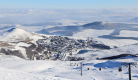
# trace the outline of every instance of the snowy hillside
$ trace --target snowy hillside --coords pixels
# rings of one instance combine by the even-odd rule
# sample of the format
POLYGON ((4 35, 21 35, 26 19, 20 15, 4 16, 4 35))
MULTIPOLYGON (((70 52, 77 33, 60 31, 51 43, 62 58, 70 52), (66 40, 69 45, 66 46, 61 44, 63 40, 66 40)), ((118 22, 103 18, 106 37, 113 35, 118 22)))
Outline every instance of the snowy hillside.
POLYGON ((22 29, 18 28, 13 28, 3 33, 1 37, 1 41, 6 41, 7 40, 12 41, 14 39, 19 39, 23 40, 27 39, 31 36, 33 36, 31 34, 27 32, 22 29))
POLYGON ((138 31, 132 31, 126 30, 122 30, 121 32, 120 30, 120 35, 118 36, 127 37, 138 37, 138 31))
POLYGON ((130 20, 132 22, 138 23, 138 17, 136 17, 130 20))
MULTIPOLYGON (((105 60, 92 60, 88 61, 86 60, 81 62, 85 65, 82 68, 82 77, 81 74, 81 66, 79 61, 71 61, 71 67, 69 61, 49 61, 45 60, 33 61, 29 61, 11 60, 1 61, 0 68, 1 73, 0 74, 2 80, 18 80, 18 79, 22 80, 26 79, 27 80, 79 80, 86 80, 84 79, 91 80, 128 80, 128 67, 122 67, 122 72, 119 72, 118 69, 121 65, 121 62, 137 62, 138 59, 136 58, 132 58, 134 59, 116 60, 109 60, 111 61, 105 60), (101 71, 98 69, 101 68, 101 71), (89 71, 88 69, 89 67, 89 71)), ((135 67, 131 67, 132 74, 132 78, 133 80, 137 80, 138 76, 137 68, 134 66, 135 67)))

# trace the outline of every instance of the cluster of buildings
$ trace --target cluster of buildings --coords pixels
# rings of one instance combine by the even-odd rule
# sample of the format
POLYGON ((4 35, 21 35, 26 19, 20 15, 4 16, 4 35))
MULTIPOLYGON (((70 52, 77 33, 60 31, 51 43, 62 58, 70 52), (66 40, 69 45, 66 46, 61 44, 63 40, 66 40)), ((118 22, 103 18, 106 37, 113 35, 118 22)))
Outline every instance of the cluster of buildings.
MULTIPOLYGON (((94 39, 90 39, 88 38, 87 40, 75 39, 66 37, 56 36, 51 36, 49 37, 44 39, 40 39, 37 41, 38 47, 43 47, 43 52, 42 50, 41 57, 42 55, 41 59, 45 59, 60 60, 69 60, 68 58, 72 57, 73 54, 71 53, 75 51, 77 52, 78 48, 79 50, 82 49, 88 48, 90 49, 94 49, 99 47, 101 46, 95 47, 95 46, 99 44, 98 42, 93 40, 94 39)), ((104 45, 100 44, 101 45, 103 46, 104 45)))

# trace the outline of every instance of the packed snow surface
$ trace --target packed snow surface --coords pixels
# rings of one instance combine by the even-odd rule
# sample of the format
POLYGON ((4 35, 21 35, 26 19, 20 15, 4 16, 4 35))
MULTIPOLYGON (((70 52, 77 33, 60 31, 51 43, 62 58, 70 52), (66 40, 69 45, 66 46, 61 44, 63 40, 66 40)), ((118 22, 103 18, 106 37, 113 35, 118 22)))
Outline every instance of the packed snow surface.
MULTIPOLYGON (((121 62, 129 62, 127 61, 137 62, 138 60, 137 58, 132 58, 134 59, 117 60, 113 60, 109 61, 105 60, 91 60, 87 61, 87 60, 81 62, 84 64, 82 68, 82 77, 81 74, 81 68, 80 61, 71 61, 71 67, 70 65, 70 61, 50 61, 45 60, 41 61, 42 60, 37 61, 33 61, 17 60, 2 60, 0 66, 0 74, 1 80, 38 80, 128 80, 128 68, 126 67, 122 67, 122 70, 124 71, 120 72, 118 71, 118 67, 120 67, 121 62), (101 71, 98 69, 101 68, 101 71), (89 67, 89 71, 88 69, 89 67)), ((133 67, 131 68, 132 72, 132 78, 133 80, 137 80, 138 72, 136 67, 133 67)))

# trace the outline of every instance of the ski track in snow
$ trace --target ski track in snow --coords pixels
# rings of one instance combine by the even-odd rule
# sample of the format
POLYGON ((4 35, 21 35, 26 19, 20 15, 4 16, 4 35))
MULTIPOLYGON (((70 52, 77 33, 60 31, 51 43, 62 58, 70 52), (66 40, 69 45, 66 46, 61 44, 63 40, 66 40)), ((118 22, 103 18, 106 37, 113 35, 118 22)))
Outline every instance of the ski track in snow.
POLYGON ((12 70, 4 68, 1 68, 0 66, 0 80, 69 80, 67 79, 59 78, 47 76, 34 74, 33 73, 29 73, 17 71, 12 70))
MULTIPOLYGON (((118 62, 123 62, 127 60, 111 60, 109 64, 107 60, 94 60, 86 61, 88 60, 83 61, 84 66, 82 68, 82 76, 80 75, 81 71, 80 65, 80 61, 71 61, 72 65, 71 67, 70 65, 70 61, 54 61, 48 60, 50 61, 44 60, 35 61, 17 60, 2 60, 0 66, 0 75, 1 79, 0 80, 69 80, 90 80, 128 80, 128 68, 126 67, 121 68, 124 70, 122 72, 118 72, 118 67, 109 68, 103 67, 100 72, 98 67, 93 67, 97 64, 106 62, 107 63, 106 65, 107 67, 110 66, 111 63, 118 62), (90 68, 89 69, 89 70, 86 69, 90 68), (78 67, 77 65, 78 63, 78 67)), ((133 67, 132 68, 132 78, 133 80, 137 80, 137 77, 135 76, 138 76, 137 68, 133 67)), ((138 61, 138 59, 136 58, 134 59, 130 59, 128 60, 129 62, 134 61, 138 61)), ((102 65, 101 66, 102 68, 102 65)))

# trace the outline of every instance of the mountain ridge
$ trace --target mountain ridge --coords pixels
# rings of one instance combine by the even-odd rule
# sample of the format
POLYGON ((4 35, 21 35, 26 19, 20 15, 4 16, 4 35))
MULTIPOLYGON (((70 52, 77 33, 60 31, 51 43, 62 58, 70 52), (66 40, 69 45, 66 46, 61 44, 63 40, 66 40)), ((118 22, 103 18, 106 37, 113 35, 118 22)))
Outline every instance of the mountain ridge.
POLYGON ((138 26, 138 24, 133 24, 119 23, 114 23, 101 21, 97 21, 97 22, 88 23, 83 25, 73 26, 57 26, 50 28, 46 29, 42 29, 42 30, 36 32, 43 34, 54 35, 56 34, 60 36, 71 36, 75 33, 88 29, 103 30, 114 30, 112 29, 127 30, 127 29, 136 30, 131 28, 134 26, 138 26))

